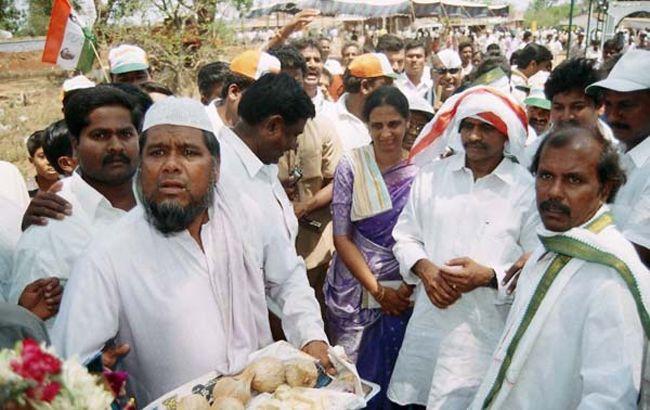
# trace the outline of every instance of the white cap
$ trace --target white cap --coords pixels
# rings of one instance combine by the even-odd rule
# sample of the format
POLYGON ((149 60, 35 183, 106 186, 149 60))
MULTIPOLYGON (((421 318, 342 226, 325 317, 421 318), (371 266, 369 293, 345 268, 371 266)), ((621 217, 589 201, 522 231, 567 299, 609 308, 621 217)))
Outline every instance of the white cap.
POLYGON ((129 72, 145 70, 149 68, 146 52, 141 48, 135 45, 123 44, 110 50, 108 57, 110 69, 110 73, 115 74, 120 74, 129 72))
POLYGON ((153 104, 146 113, 144 118, 143 131, 158 125, 171 125, 184 126, 198 129, 213 132, 213 127, 208 117, 204 106, 199 101, 184 97, 179 97, 171 96, 153 104))
POLYGON ((447 69, 460 68, 462 67, 462 62, 457 52, 451 49, 445 49, 437 53, 437 55, 440 59, 447 69))
POLYGON ((586 88, 587 93, 593 92, 598 88, 602 88, 620 92, 629 92, 650 89, 650 50, 636 49, 626 52, 613 67, 607 78, 591 85, 586 88))
POLYGON ((409 96, 407 97, 409 105, 409 111, 419 111, 431 114, 432 118, 434 114, 433 108, 429 102, 420 96, 409 94, 409 96))
POLYGON ((75 90, 95 87, 96 84, 83 75, 79 75, 68 79, 63 82, 62 89, 64 93, 75 90))

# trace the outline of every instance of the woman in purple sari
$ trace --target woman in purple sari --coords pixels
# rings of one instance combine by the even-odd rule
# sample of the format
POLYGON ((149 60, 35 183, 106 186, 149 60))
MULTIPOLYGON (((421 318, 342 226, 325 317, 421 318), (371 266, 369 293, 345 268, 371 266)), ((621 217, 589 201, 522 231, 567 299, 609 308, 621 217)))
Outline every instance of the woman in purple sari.
POLYGON ((330 335, 334 344, 342 345, 350 358, 356 365, 361 377, 379 384, 383 391, 370 402, 368 408, 391 408, 385 394, 412 310, 409 299, 413 289, 403 283, 398 264, 392 252, 394 241, 392 231, 408 197, 412 181, 418 169, 403 158, 402 144, 409 122, 409 108, 407 99, 397 88, 386 86, 373 91, 364 105, 364 116, 372 138, 372 144, 355 149, 343 156, 335 172, 332 203, 335 255, 328 272, 324 289, 330 335))

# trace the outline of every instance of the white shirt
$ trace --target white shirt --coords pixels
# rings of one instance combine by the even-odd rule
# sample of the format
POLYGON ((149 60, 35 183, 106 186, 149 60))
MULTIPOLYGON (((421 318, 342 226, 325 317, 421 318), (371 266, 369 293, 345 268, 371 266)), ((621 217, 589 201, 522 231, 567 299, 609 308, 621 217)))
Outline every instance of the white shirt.
POLYGON ((336 103, 332 116, 335 120, 334 125, 339 136, 341 143, 344 152, 369 144, 372 140, 367 127, 365 123, 353 114, 349 112, 346 106, 346 101, 349 94, 345 93, 339 99, 336 103))
POLYGON ((83 361, 103 347, 106 342, 115 339, 115 344, 128 343, 131 349, 122 364, 129 375, 129 393, 134 394, 141 407, 180 385, 211 371, 223 374, 240 371, 246 363, 248 355, 272 342, 265 303, 263 275, 252 277, 243 272, 230 272, 223 262, 229 256, 222 253, 224 236, 232 238, 214 216, 200 228, 203 251, 187 230, 165 236, 146 221, 143 206, 137 206, 120 221, 91 243, 85 256, 75 264, 52 335, 53 346, 66 358, 77 354, 83 361), (252 308, 243 320, 252 323, 243 334, 227 334, 235 305, 252 303, 252 308))
POLYGON ((432 90, 434 83, 431 77, 429 68, 425 65, 419 85, 415 85, 408 77, 404 71, 395 82, 397 87, 409 98, 422 98, 431 103, 433 102, 432 94, 432 90))
POLYGON ((317 116, 319 114, 329 115, 331 117, 334 115, 335 105, 334 103, 325 99, 325 97, 320 88, 317 88, 316 94, 311 100, 314 105, 317 116))
POLYGON ((29 204, 30 200, 24 178, 18 169, 11 163, 4 161, 0 161, 0 182, 0 197, 3 197, 13 202, 24 211, 29 204))
POLYGON ((332 75, 343 75, 344 73, 344 69, 342 66, 339 61, 332 59, 328 59, 324 64, 324 68, 332 75))
POLYGON ((22 233, 20 224, 23 216, 24 210, 11 200, 0 196, 0 291, 0 301, 4 301, 8 300, 11 283, 11 274, 13 262, 12 261, 16 246, 22 233))
POLYGON ((297 255, 295 245, 298 228, 298 222, 295 216, 292 205, 279 181, 277 165, 264 165, 237 135, 230 129, 224 126, 219 135, 222 152, 221 172, 219 183, 226 192, 234 193, 247 215, 247 222, 240 224, 244 237, 252 246, 258 266, 263 273, 267 284, 267 295, 270 299, 272 310, 281 316, 283 328, 289 342, 298 347, 303 347, 308 341, 319 340, 327 341, 318 303, 307 280, 305 264, 302 258, 297 255))
POLYGON ((646 137, 644 141, 622 156, 623 165, 627 173, 627 181, 617 194, 612 208, 618 228, 628 240, 643 247, 650 249, 650 138, 646 137))
POLYGON ((225 125, 219 114, 217 110, 217 106, 221 100, 219 99, 215 99, 205 107, 207 115, 211 123, 213 128, 213 132, 215 136, 219 135, 220 131, 225 125))
POLYGON ((72 214, 61 220, 50 219, 46 226, 32 226, 25 231, 17 244, 14 256, 12 274, 12 283, 9 298, 11 302, 16 303, 25 287, 30 283, 38 279, 49 277, 58 277, 64 281, 68 279, 73 265, 78 258, 83 255, 91 239, 121 218, 126 212, 112 206, 108 200, 83 180, 77 172, 63 180, 63 187, 58 194, 72 204, 72 214))
POLYGON ((464 77, 470 74, 472 71, 474 67, 471 63, 466 66, 468 67, 462 68, 462 76, 464 77))
MULTIPOLYGON (((456 257, 468 257, 495 270, 499 286, 506 270, 527 250, 531 250, 537 245, 536 228, 539 222, 535 206, 533 179, 526 169, 505 158, 492 173, 474 182, 472 171, 465 167, 465 156, 458 154, 423 167, 413 183, 409 199, 392 233, 397 243, 393 249, 405 281, 416 284, 420 281, 410 270, 418 260, 425 258, 439 266, 456 257)), ((492 351, 501 335, 507 311, 498 299, 496 290, 484 286, 463 295, 456 303, 444 310, 436 308, 429 300, 423 287, 418 283, 414 311, 409 322, 388 391, 389 398, 399 404, 427 404, 433 408, 467 408, 488 366, 492 351)))
MULTIPOLYGON (((644 334, 634 300, 629 289, 617 272, 607 266, 593 263, 583 263, 571 277, 553 303, 550 312, 545 311, 542 328, 527 340, 526 335, 521 339, 514 357, 518 365, 513 362, 503 384, 502 390, 492 403, 492 408, 501 409, 541 410, 552 409, 635 409, 640 381, 643 358, 644 334)), ((482 385, 471 408, 480 409, 486 397, 514 333, 527 309, 539 282, 556 254, 548 252, 541 246, 533 252, 518 281, 515 299, 509 313, 503 335, 494 354, 495 358, 486 378, 486 384, 482 385)), ((556 277, 545 298, 550 298, 576 261, 571 261, 556 277)), ((527 332, 534 332, 538 327, 531 322, 527 332)), ((618 241, 624 241, 618 232, 618 241)), ((630 246, 622 242, 621 247, 630 246)))

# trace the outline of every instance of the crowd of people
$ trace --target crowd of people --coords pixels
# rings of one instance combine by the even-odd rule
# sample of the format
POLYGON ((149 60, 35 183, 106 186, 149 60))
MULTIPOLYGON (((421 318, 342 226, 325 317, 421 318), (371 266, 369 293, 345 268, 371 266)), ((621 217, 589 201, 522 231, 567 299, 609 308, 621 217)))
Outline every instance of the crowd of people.
POLYGON ((347 40, 336 57, 331 51, 337 38, 296 36, 314 17, 303 14, 275 33, 258 49, 245 50, 230 61, 208 63, 196 73, 200 101, 176 95, 155 80, 144 49, 122 44, 109 51, 111 83, 98 85, 81 75, 65 81, 62 92, 62 119, 30 135, 25 145, 36 172, 34 189, 29 191, 15 166, 1 161, 0 290, 0 348, 28 336, 52 344, 59 354, 87 359, 102 354, 104 366, 129 372, 128 391, 141 407, 182 384, 213 370, 225 376, 243 370, 249 354, 281 339, 313 356, 331 373, 328 346, 341 345, 362 378, 380 385, 382 391, 367 404, 370 409, 565 408, 633 408, 647 400, 647 345, 650 332, 650 102, 650 52, 642 47, 603 51, 600 59, 574 54, 555 66, 557 52, 524 32, 515 49, 490 39, 492 32, 434 44, 426 38, 382 34, 372 47, 347 40))

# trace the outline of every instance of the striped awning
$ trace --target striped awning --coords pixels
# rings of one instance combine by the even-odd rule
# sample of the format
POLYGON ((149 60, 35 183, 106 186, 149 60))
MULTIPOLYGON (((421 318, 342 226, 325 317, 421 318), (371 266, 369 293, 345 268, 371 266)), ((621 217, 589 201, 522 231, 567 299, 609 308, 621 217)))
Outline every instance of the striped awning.
POLYGON ((478 3, 460 0, 329 0, 255 0, 247 17, 256 17, 275 12, 284 12, 293 13, 306 8, 319 9, 323 15, 332 16, 344 14, 367 17, 382 17, 394 15, 410 15, 413 11, 416 17, 480 18, 489 17, 507 17, 509 10, 509 5, 495 6, 489 6, 478 3))

